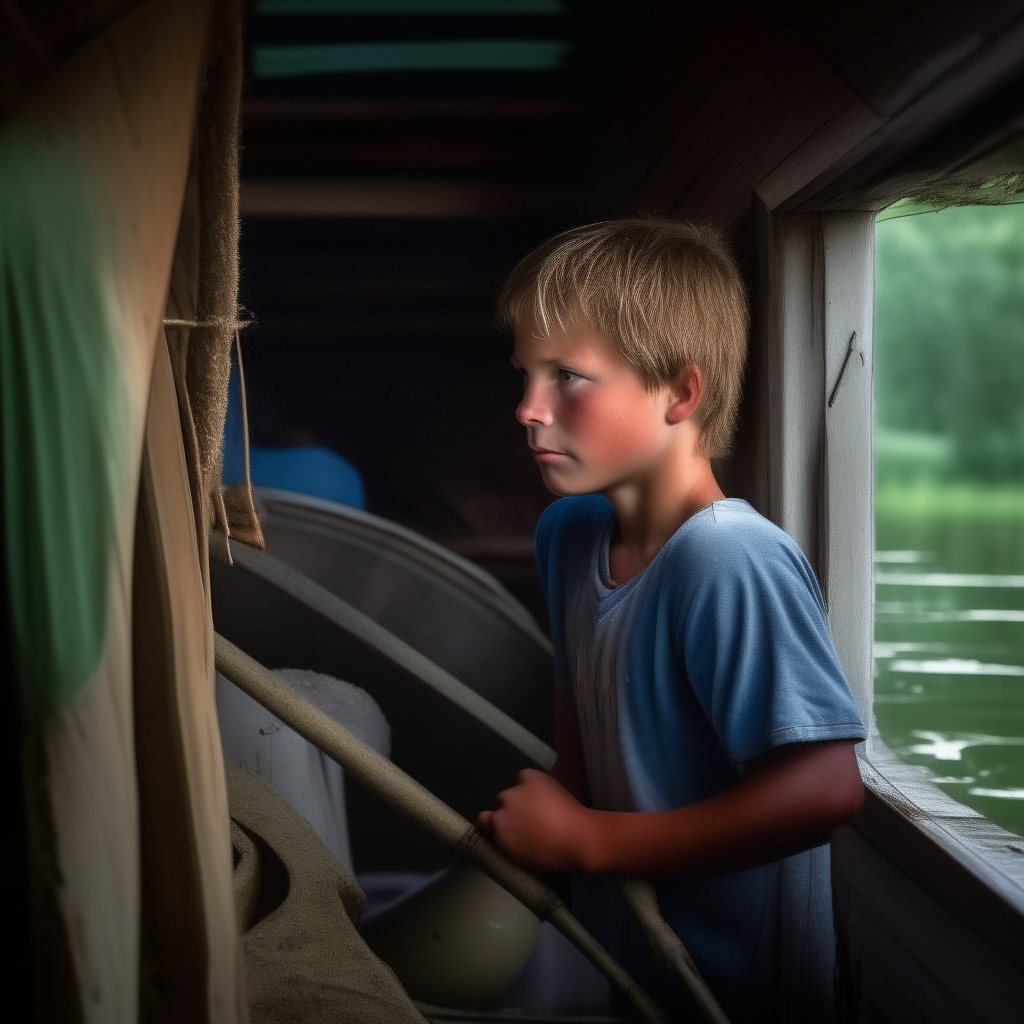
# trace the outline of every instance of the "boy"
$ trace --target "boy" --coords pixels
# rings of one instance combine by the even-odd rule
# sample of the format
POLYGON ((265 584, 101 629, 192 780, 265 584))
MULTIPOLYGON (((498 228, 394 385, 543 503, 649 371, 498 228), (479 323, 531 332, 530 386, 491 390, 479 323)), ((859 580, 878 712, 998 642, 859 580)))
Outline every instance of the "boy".
POLYGON ((675 1015, 685 1015, 686 996, 650 962, 642 939, 604 874, 654 877, 661 908, 732 1020, 830 1020, 834 954, 827 835, 859 810, 864 796, 853 749, 864 728, 835 655, 816 578, 794 541, 741 500, 724 498, 709 462, 729 450, 745 363, 747 312, 742 279, 715 229, 643 218, 608 222, 566 231, 530 254, 514 269, 499 299, 499 316, 515 333, 513 363, 524 376, 524 395, 516 413, 547 488, 561 497, 540 517, 534 549, 550 612, 556 657, 556 743, 559 759, 553 776, 528 770, 479 820, 504 850, 536 870, 575 872, 573 906, 598 936, 675 1015))

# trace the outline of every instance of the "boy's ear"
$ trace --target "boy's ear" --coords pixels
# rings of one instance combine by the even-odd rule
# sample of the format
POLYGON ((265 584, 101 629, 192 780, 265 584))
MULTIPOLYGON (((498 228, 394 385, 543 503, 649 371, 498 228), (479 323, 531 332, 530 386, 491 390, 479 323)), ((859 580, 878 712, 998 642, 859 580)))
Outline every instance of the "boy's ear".
POLYGON ((680 423, 692 417, 698 406, 703 393, 703 379, 700 371, 696 364, 690 363, 680 378, 680 382, 672 388, 669 394, 669 402, 666 412, 666 421, 671 424, 680 423))

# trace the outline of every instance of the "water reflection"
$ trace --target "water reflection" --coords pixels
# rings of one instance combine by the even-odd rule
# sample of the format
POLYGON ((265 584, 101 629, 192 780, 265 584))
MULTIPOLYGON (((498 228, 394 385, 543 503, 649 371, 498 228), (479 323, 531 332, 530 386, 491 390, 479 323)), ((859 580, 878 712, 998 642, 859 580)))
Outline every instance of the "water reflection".
POLYGON ((933 769, 936 783, 952 796, 1017 834, 1024 834, 1024 588, 1016 583, 1024 577, 1024 494, 1019 513, 994 522, 983 517, 934 515, 922 518, 876 511, 876 536, 885 546, 876 555, 875 715, 882 737, 904 760, 933 769))

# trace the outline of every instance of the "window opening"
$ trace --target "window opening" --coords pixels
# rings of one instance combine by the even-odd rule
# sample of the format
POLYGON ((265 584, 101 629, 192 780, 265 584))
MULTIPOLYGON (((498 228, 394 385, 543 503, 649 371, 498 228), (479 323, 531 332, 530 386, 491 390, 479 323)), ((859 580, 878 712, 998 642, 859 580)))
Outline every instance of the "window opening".
POLYGON ((905 217, 898 206, 882 213, 876 226, 875 315, 875 715, 882 739, 906 761, 929 768, 940 788, 1008 830, 1024 836, 1024 205, 962 206, 922 214, 907 204, 905 217))

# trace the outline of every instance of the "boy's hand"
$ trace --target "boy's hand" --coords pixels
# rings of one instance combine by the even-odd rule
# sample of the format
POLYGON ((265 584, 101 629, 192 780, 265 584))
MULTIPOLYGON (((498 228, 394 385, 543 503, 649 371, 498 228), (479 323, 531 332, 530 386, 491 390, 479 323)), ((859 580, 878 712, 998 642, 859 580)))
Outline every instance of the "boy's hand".
POLYGON ((517 786, 497 794, 495 810, 482 811, 476 820, 479 826, 490 833, 497 845, 507 854, 522 864, 537 871, 558 872, 577 870, 581 867, 580 851, 586 844, 588 810, 548 774, 527 768, 517 774, 517 786))

